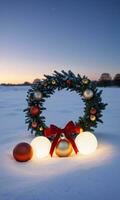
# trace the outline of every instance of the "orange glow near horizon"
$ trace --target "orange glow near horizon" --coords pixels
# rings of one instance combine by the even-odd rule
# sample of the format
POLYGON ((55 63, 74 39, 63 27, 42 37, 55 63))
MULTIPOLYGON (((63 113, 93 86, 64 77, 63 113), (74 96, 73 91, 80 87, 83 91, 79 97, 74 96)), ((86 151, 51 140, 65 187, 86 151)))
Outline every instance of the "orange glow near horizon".
MULTIPOLYGON (((0 77, 0 85, 2 83, 9 84, 7 83, 14 84, 18 84, 26 82, 30 82, 31 84, 35 79, 39 78, 37 79, 41 79, 45 76, 39 76, 41 77, 33 75, 31 77, 30 75, 28 76, 23 75, 21 78, 17 73, 15 77, 15 75, 13 76, 8 75, 0 77)), ((90 78, 92 80, 97 80, 98 78, 94 76, 90 76, 87 78, 90 78)))
POLYGON ((35 80, 33 79, 39 78, 39 79, 44 77, 37 75, 39 76, 28 74, 28 75, 23 73, 23 75, 20 74, 20 75, 16 73, 16 75, 14 72, 14 75, 7 73, 9 74, 5 75, 3 73, 2 78, 0 75, 0 83, 4 83, 8 84, 6 83, 17 84, 27 82, 33 83, 32 82, 35 80))
MULTIPOLYGON (((39 78, 43 78, 42 73, 41 75, 41 70, 36 69, 35 64, 37 67, 37 64, 35 63, 27 63, 23 61, 22 61, 18 63, 16 60, 12 61, 11 62, 11 58, 9 61, 5 61, 5 60, 0 61, 0 83, 4 83, 8 84, 6 83, 16 84, 23 83, 27 81, 28 82, 33 82, 34 79, 39 78)), ((40 65, 42 65, 41 63, 40 65)))
POLYGON ((0 85, 2 83, 9 84, 7 83, 14 84, 20 84, 26 82, 30 82, 31 83, 35 80, 33 79, 39 78, 39 79, 43 77, 33 77, 35 76, 31 77, 25 77, 27 78, 23 77, 18 77, 17 79, 17 76, 13 77, 7 77, 7 75, 4 79, 2 76, 2 80, 0 77, 0 85))
POLYGON ((87 70, 87 68, 85 71, 84 67, 70 67, 70 69, 68 64, 64 66, 65 65, 51 64, 53 63, 49 64, 40 62, 22 60, 18 62, 17 59, 15 59, 9 58, 8 60, 2 59, 0 61, 0 83, 6 83, 17 84, 26 82, 30 82, 31 83, 37 78, 41 79, 44 78, 44 74, 51 74, 55 71, 54 70, 60 71, 59 72, 64 69, 66 71, 70 70, 77 74, 79 73, 81 76, 85 75, 92 80, 96 80, 99 78, 100 74, 101 73, 93 73, 87 70), (83 73, 80 73, 81 72, 83 73))

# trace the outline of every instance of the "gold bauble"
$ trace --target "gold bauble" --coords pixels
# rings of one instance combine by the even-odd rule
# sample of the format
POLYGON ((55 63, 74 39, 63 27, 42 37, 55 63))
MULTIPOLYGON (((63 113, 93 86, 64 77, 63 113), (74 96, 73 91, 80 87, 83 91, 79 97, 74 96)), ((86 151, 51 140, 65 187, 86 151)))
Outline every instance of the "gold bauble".
POLYGON ((80 133, 84 131, 83 128, 80 128, 80 133))
POLYGON ((56 81, 54 80, 52 80, 52 85, 55 85, 56 83, 56 81))
POLYGON ((90 119, 91 121, 95 121, 96 120, 96 116, 94 115, 90 115, 90 119))
POLYGON ((70 142, 66 139, 60 139, 56 147, 55 151, 57 156, 62 157, 67 157, 71 154, 73 149, 72 150, 72 146, 70 142))
POLYGON ((86 78, 82 79, 82 81, 83 84, 88 84, 89 82, 90 81, 86 78))
POLYGON ((42 126, 38 129, 41 131, 43 131, 43 127, 42 126))
POLYGON ((84 98, 88 100, 92 98, 93 96, 93 91, 90 89, 86 89, 83 94, 84 98))

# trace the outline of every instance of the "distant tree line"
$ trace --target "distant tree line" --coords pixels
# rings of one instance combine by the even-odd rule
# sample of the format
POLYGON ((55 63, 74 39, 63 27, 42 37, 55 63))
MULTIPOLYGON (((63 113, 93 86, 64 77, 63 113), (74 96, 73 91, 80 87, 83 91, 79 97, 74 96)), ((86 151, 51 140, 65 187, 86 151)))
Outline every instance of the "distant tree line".
POLYGON ((1 83, 0 85, 3 86, 27 86, 31 85, 31 83, 26 81, 27 82, 17 84, 9 83, 1 83))
POLYGON ((113 86, 117 86, 120 87, 120 74, 116 74, 112 79, 111 75, 108 73, 102 73, 99 80, 97 81, 97 85, 101 87, 113 86))

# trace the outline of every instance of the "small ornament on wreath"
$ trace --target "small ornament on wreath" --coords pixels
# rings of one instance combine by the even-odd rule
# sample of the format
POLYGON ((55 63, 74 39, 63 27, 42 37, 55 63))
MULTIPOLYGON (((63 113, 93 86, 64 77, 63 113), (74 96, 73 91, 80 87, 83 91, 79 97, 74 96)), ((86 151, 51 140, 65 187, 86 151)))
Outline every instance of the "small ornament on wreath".
POLYGON ((38 101, 40 101, 42 98, 42 93, 38 91, 34 92, 34 99, 38 101))
POLYGON ((90 137, 90 144, 94 137, 89 134, 85 134, 84 137, 77 137, 81 134, 91 131, 97 127, 98 122, 102 122, 101 118, 102 116, 102 112, 105 108, 107 104, 103 103, 101 96, 102 91, 97 89, 95 83, 91 81, 85 76, 81 77, 78 73, 77 77, 71 70, 67 72, 63 71, 60 73, 55 70, 53 75, 44 75, 45 79, 41 80, 32 86, 28 91, 27 97, 28 107, 24 110, 26 114, 26 122, 28 125, 28 130, 29 128, 33 134, 34 131, 35 136, 44 137, 48 138, 51 142, 50 153, 51 157, 55 152, 58 157, 65 157, 71 155, 73 149, 76 154, 80 149, 78 144, 79 138, 83 138, 79 140, 87 141, 88 146, 88 141, 90 137), (78 121, 74 122, 70 121, 64 128, 60 128, 52 124, 49 128, 46 124, 45 117, 41 115, 44 109, 44 103, 47 97, 48 98, 54 93, 56 89, 61 90, 65 88, 70 91, 75 91, 79 94, 83 101, 85 106, 84 109, 84 115, 79 117, 78 121), (61 137, 64 133, 64 138, 61 137), (76 144, 76 138, 78 138, 76 144))
POLYGON ((37 106, 31 106, 29 110, 30 114, 33 116, 37 116, 40 112, 40 108, 37 106))

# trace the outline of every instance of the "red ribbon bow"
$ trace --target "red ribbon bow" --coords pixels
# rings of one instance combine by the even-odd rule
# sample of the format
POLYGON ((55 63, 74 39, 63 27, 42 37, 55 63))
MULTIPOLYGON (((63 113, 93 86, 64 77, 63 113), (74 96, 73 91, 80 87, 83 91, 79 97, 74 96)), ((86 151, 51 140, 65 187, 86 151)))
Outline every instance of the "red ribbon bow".
POLYGON ((72 133, 76 133, 76 128, 75 124, 71 121, 69 122, 68 122, 64 129, 58 128, 58 127, 54 125, 50 125, 50 128, 45 129, 45 136, 47 137, 51 137, 49 136, 55 135, 55 137, 52 144, 50 151, 51 156, 52 156, 55 148, 62 133, 64 133, 65 136, 72 145, 73 148, 76 154, 77 154, 78 150, 78 149, 73 138, 71 136, 72 133))

